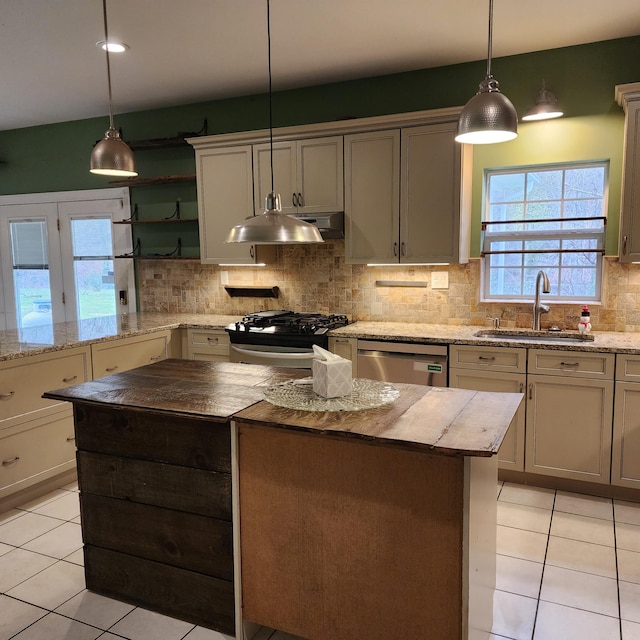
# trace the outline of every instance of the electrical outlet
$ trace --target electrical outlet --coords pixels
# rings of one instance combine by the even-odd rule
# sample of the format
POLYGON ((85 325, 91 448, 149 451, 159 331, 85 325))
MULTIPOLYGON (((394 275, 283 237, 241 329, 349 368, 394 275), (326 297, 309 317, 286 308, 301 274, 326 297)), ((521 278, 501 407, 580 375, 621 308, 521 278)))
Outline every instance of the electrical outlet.
POLYGON ((227 285, 229 284, 229 280, 228 273, 227 271, 221 271, 220 274, 220 281, 222 286, 227 285))
POLYGON ((431 285, 432 289, 449 289, 449 276, 448 272, 444 271, 437 271, 431 273, 431 285))

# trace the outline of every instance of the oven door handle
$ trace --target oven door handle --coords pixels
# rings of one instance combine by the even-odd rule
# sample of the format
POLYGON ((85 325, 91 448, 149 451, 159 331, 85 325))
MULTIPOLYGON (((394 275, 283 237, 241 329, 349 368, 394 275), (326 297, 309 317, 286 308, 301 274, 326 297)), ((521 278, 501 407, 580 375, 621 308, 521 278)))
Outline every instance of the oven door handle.
POLYGON ((311 351, 297 353, 287 352, 274 352, 250 350, 231 345, 231 349, 237 353, 249 356, 258 357, 265 360, 273 359, 286 360, 290 360, 294 361, 299 360, 308 360, 313 357, 313 352, 311 351))

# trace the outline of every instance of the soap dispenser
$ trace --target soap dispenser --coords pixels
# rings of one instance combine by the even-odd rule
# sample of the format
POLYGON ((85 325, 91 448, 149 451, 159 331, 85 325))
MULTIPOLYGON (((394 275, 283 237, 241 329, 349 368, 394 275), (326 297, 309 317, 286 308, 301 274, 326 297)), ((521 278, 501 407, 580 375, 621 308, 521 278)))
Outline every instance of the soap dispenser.
POLYGON ((578 329, 581 334, 588 333, 591 329, 590 316, 590 312, 588 306, 583 306, 580 318, 578 325, 578 329))

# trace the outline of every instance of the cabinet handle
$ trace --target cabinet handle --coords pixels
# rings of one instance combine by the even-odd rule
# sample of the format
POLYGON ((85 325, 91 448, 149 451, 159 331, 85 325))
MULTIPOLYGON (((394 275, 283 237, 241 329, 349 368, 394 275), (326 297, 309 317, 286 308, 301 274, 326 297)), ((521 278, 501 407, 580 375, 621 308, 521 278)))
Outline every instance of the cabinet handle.
POLYGON ((0 394, 0 399, 4 400, 12 398, 15 394, 15 391, 12 391, 6 394, 0 394))
POLYGON ((522 393, 523 393, 523 385, 522 381, 519 385, 519 392, 522 393))
POLYGON ((20 456, 14 456, 16 457, 6 459, 2 461, 2 466, 8 466, 20 460, 20 456))
POLYGON ((560 363, 561 367, 568 367, 575 368, 579 367, 579 363, 578 362, 570 363, 564 362, 562 362, 560 363))
POLYGON ((293 206, 297 207, 298 205, 297 197, 295 192, 293 193, 292 194, 292 202, 293 206))
POLYGON ((407 255, 406 248, 406 243, 403 241, 401 244, 401 252, 402 256, 406 256, 407 255))
POLYGON ((529 399, 532 400, 533 398, 533 385, 531 382, 529 385, 529 399))
POLYGON ((394 257, 397 257, 398 255, 398 244, 399 243, 395 242, 393 244, 393 253, 394 257))
POLYGON ((69 383, 75 381, 78 377, 79 376, 75 375, 69 378, 64 378, 61 380, 65 383, 69 383))
POLYGON ((627 253, 627 242, 628 238, 625 234, 625 236, 623 236, 623 247, 622 251, 623 255, 626 255, 627 253))
POLYGON ((297 198, 298 206, 300 207, 304 207, 305 205, 304 199, 302 194, 299 192, 298 191, 297 198))
POLYGON ((255 254, 254 245, 251 245, 249 250, 250 256, 253 260, 255 258, 255 254))
POLYGON ((75 437, 73 436, 66 438, 66 441, 69 442, 73 442, 75 441, 75 437))
POLYGON ((478 360, 483 361, 495 361, 495 357, 493 356, 478 356, 478 360))
POLYGON ((153 356, 155 357, 150 357, 150 361, 153 362, 158 361, 162 359, 162 356, 153 356))
POLYGON ((118 368, 117 364, 116 366, 111 367, 107 367, 106 366, 105 371, 110 372, 116 371, 118 368))
POLYGON ((211 342, 217 343, 219 342, 219 338, 217 337, 207 337, 207 340, 211 342))

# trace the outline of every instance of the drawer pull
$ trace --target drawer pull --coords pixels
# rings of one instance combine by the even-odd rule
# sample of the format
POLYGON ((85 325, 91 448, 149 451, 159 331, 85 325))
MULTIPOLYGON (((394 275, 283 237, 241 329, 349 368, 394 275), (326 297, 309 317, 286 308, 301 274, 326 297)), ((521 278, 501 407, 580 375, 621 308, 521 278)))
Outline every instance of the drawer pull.
POLYGON ((478 360, 483 361, 495 361, 495 357, 493 356, 478 356, 478 360))
POLYGON ((531 401, 533 398, 533 385, 531 382, 529 385, 529 392, 528 396, 531 401))
POLYGON ((152 362, 161 360, 163 358, 160 356, 156 356, 154 357, 150 357, 150 361, 152 362))
POLYGON ((68 442, 73 442, 75 441, 75 437, 73 436, 69 437, 67 437, 66 440, 68 442))
POLYGON ((219 338, 217 337, 207 337, 207 339, 208 341, 217 343, 219 342, 219 338))
POLYGON ((117 364, 116 366, 111 367, 107 367, 106 366, 105 371, 110 372, 116 371, 118 368, 117 364))
POLYGON ((570 367, 574 368, 579 367, 579 363, 578 362, 570 363, 565 362, 561 362, 560 365, 563 367, 570 367))
POLYGON ((75 375, 69 378, 63 378, 63 382, 65 383, 69 383, 75 381, 78 377, 79 376, 75 375))
POLYGON ((15 393, 16 392, 12 391, 6 394, 0 394, 0 399, 4 400, 12 398, 15 394, 15 393))
POLYGON ((8 466, 15 463, 20 460, 20 456, 14 456, 16 457, 6 459, 2 461, 2 466, 8 466))

